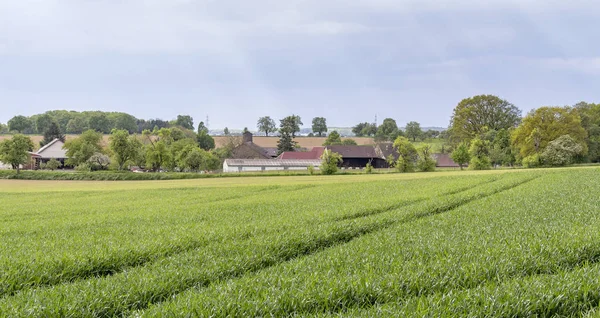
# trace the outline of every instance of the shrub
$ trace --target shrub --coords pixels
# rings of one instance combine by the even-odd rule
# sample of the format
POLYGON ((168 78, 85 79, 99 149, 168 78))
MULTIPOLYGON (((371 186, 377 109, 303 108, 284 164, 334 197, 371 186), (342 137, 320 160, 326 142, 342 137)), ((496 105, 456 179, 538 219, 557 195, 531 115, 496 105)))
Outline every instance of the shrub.
POLYGON ((469 154, 471 158, 469 168, 473 170, 484 170, 491 169, 491 160, 489 156, 489 141, 477 138, 472 140, 470 146, 469 150, 469 154))
POLYGON ((491 162, 488 156, 483 156, 481 157, 472 157, 469 166, 470 169, 475 170, 487 170, 491 169, 491 162))
POLYGON ((372 174, 373 172, 373 168, 371 164, 372 163, 367 163, 365 170, 366 173, 368 174, 372 174))
POLYGON ((45 164, 45 167, 46 169, 54 171, 55 170, 62 166, 61 162, 53 158, 45 164))
POLYGON ((581 144, 580 144, 569 135, 564 135, 547 144, 548 145, 540 157, 541 161, 548 165, 553 166, 564 166, 573 163, 573 160, 579 155, 583 154, 583 148, 581 144))
POLYGON ((431 149, 432 149, 431 145, 426 144, 419 148, 418 152, 419 158, 417 162, 417 168, 421 171, 426 172, 430 172, 435 171, 436 165, 436 160, 434 160, 431 153, 431 149))
POLYGON ((534 168, 539 167, 541 162, 540 159, 539 154, 535 154, 525 157, 522 161, 522 163, 523 167, 528 168, 534 168))
POLYGON ((338 164, 342 162, 342 157, 340 154, 333 152, 329 150, 325 150, 325 151, 321 157, 322 161, 320 168, 322 174, 327 175, 331 175, 337 172, 338 170, 338 164))
POLYGON ((315 170, 314 166, 313 165, 309 165, 307 168, 309 174, 312 175, 314 174, 315 170))

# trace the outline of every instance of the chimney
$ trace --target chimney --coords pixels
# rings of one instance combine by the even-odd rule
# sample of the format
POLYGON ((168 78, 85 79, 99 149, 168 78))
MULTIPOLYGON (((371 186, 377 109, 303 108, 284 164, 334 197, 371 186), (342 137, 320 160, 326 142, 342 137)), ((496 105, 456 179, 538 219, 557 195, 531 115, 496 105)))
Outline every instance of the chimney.
POLYGON ((251 144, 253 141, 253 134, 250 132, 245 132, 243 135, 243 142, 246 143, 250 142, 251 144))

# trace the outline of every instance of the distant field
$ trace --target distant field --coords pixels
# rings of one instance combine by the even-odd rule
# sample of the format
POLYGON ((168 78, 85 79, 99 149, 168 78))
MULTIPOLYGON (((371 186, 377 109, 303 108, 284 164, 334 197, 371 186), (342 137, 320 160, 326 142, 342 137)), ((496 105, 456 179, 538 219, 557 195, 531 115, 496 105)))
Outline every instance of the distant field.
POLYGON ((581 316, 594 311, 600 303, 600 201, 596 192, 600 185, 600 169, 596 167, 579 168, 406 174, 242 178, 130 182, 77 182, 0 180, 0 268, 0 317, 112 316, 149 317, 213 316, 218 317, 287 316, 399 316, 489 316, 516 317, 581 316))
MULTIPOLYGON (((321 138, 317 137, 298 137, 294 140, 297 141, 301 147, 310 149, 316 146, 322 146, 325 140, 325 136, 321 138)), ((254 136, 254 143, 262 147, 277 147, 278 137, 268 137, 254 136)), ((364 145, 373 144, 374 142, 372 138, 355 137, 354 140, 360 145, 364 145)), ((219 136, 214 137, 216 147, 221 147, 227 143, 229 137, 219 136)), ((30 135, 36 146, 39 146, 39 142, 43 139, 43 136, 37 135, 30 135)), ((0 141, 12 137, 9 135, 0 135, 0 141)), ((109 135, 104 135, 104 140, 105 144, 108 144, 109 135)), ((67 135, 67 140, 77 137, 79 135, 67 135)), ((341 139, 347 139, 346 137, 341 139)))

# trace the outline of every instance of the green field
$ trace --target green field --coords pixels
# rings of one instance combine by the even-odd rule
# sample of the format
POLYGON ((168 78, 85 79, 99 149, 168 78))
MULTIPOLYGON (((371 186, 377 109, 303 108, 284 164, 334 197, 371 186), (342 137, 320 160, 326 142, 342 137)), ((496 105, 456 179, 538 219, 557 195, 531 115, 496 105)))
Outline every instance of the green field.
POLYGON ((489 316, 500 317, 597 316, 600 298, 600 167, 579 168, 406 174, 232 178, 185 180, 112 182, 0 180, 0 316, 13 317, 100 317, 269 316, 430 316, 489 316))

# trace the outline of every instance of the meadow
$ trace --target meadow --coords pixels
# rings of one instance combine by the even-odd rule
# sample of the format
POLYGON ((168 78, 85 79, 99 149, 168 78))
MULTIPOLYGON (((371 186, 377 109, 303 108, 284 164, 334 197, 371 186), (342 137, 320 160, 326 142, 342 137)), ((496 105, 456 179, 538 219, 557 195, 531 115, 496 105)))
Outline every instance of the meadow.
POLYGON ((600 201, 596 192, 600 185, 600 167, 582 167, 559 169, 511 170, 475 172, 461 171, 409 174, 265 177, 120 182, 0 180, 0 317, 73 317, 292 316, 339 317, 407 316, 423 317, 488 316, 501 317, 598 316, 600 303, 600 201))

